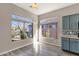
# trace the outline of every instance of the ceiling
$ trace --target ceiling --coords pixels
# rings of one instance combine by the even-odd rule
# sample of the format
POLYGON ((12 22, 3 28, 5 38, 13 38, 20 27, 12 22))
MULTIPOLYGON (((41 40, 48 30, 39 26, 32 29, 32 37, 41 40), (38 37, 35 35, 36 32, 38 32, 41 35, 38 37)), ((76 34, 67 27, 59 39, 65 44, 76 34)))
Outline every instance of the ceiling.
POLYGON ((15 3, 15 5, 16 5, 26 10, 27 10, 36 15, 40 15, 45 13, 53 11, 66 7, 70 6, 76 3, 38 3, 39 7, 36 9, 34 9, 30 7, 32 4, 33 3, 15 3))

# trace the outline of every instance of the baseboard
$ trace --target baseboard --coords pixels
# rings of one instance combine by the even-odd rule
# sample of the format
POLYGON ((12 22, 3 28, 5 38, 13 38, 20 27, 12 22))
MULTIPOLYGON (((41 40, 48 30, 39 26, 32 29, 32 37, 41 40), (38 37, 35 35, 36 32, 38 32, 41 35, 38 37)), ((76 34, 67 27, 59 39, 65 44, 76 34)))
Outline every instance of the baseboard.
POLYGON ((0 55, 2 55, 12 51, 23 47, 26 46, 33 44, 34 43, 31 43, 24 45, 13 49, 11 50, 0 53, 0 55))
POLYGON ((61 47, 58 45, 47 42, 39 42, 41 43, 45 43, 51 45, 58 47, 61 47))

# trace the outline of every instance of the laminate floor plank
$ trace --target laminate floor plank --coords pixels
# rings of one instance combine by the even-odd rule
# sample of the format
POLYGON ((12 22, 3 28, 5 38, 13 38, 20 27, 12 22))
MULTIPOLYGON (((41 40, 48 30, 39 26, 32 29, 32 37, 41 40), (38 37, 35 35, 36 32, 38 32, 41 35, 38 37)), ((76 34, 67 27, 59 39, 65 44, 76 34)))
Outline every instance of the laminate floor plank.
POLYGON ((15 50, 2 55, 0 56, 79 56, 76 54, 64 51, 59 47, 47 44, 43 43, 40 43, 38 46, 38 52, 36 54, 34 51, 33 45, 29 45, 22 48, 17 49, 15 50))

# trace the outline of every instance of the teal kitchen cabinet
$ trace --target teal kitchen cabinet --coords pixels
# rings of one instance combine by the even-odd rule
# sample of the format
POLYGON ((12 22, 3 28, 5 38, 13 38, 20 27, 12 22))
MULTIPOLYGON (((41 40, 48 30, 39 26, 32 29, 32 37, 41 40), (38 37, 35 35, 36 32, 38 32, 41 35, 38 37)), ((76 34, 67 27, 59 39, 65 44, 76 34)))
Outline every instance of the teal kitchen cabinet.
POLYGON ((73 52, 77 52, 77 40, 75 39, 70 39, 70 51, 73 52))
POLYGON ((69 50, 69 41, 70 43, 69 38, 66 38, 62 37, 62 49, 70 51, 69 50))
POLYGON ((78 15, 77 14, 75 15, 70 15, 70 27, 69 25, 70 29, 71 30, 78 30, 78 15))
POLYGON ((79 39, 68 38, 62 37, 62 49, 72 52, 77 53, 79 53, 79 39))
POLYGON ((77 48, 76 52, 79 53, 79 39, 77 39, 76 42, 77 46, 75 47, 77 48))
POLYGON ((69 16, 63 16, 62 22, 63 28, 63 30, 69 30, 69 16))
POLYGON ((79 53, 79 39, 70 39, 70 51, 72 52, 79 53))
POLYGON ((78 19, 78 28, 79 26, 79 14, 77 15, 78 19))

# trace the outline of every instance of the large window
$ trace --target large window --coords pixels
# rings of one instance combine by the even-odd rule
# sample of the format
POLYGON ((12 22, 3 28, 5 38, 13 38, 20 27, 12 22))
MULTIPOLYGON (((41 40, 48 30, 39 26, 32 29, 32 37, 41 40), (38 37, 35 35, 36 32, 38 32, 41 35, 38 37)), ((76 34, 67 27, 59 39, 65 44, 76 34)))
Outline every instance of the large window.
POLYGON ((34 37, 33 36, 33 24, 31 19, 20 17, 21 16, 12 15, 11 26, 11 37, 13 41, 18 40, 26 39, 34 37))
POLYGON ((42 24, 42 36, 45 37, 52 38, 56 39, 57 37, 57 23, 50 23, 46 24, 42 24))

